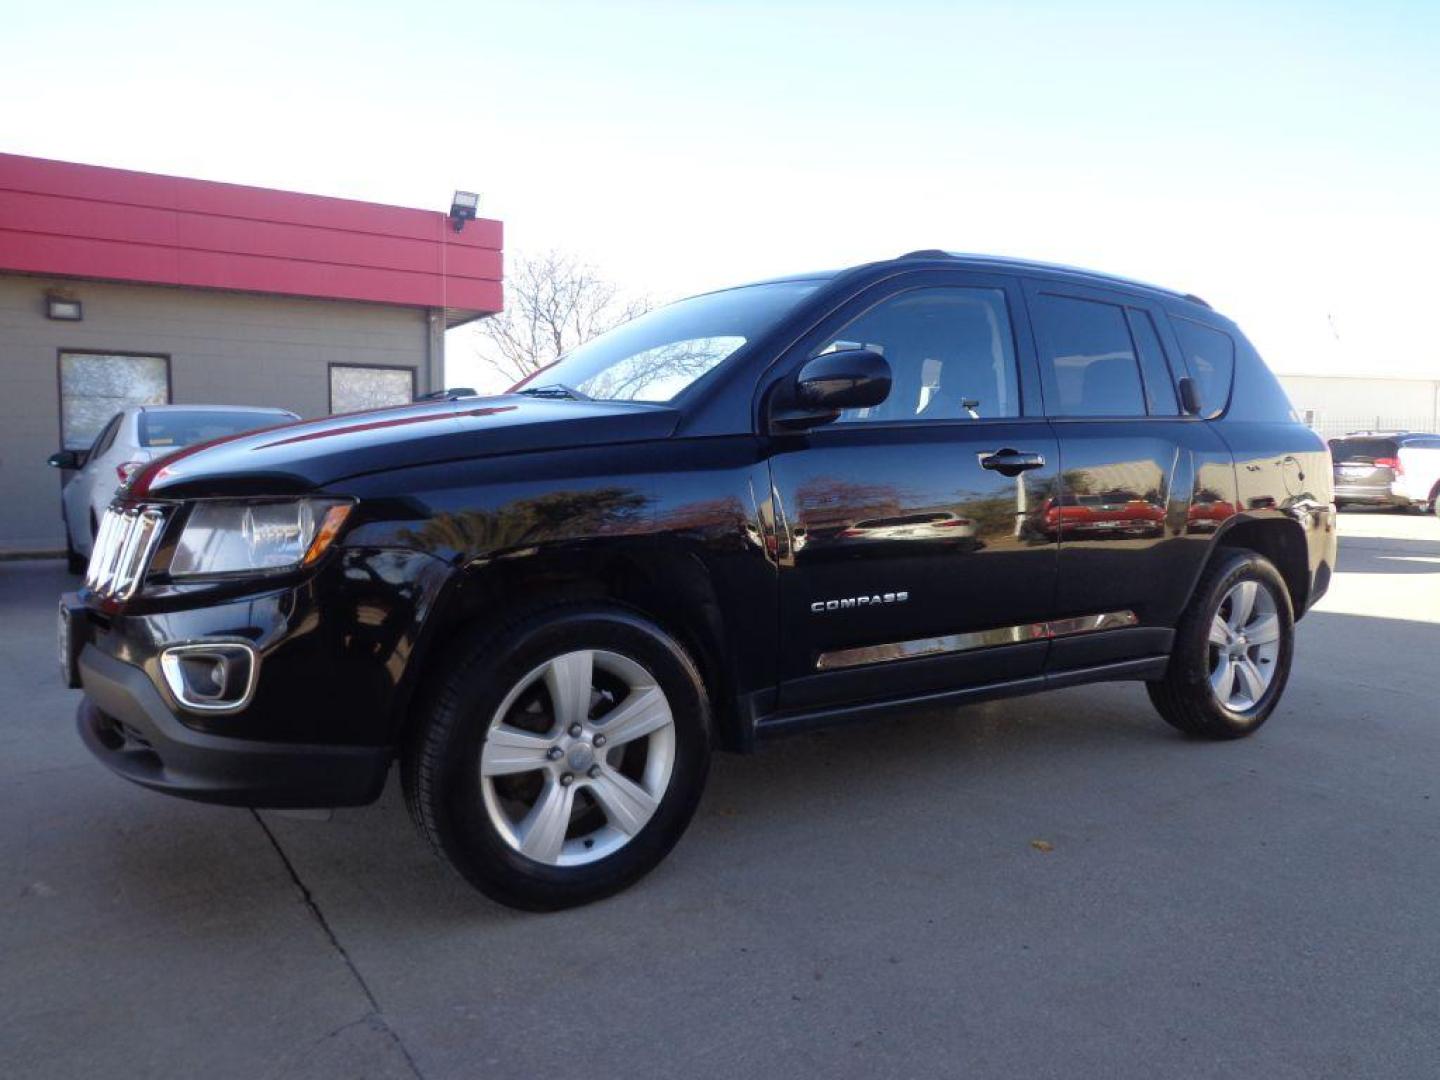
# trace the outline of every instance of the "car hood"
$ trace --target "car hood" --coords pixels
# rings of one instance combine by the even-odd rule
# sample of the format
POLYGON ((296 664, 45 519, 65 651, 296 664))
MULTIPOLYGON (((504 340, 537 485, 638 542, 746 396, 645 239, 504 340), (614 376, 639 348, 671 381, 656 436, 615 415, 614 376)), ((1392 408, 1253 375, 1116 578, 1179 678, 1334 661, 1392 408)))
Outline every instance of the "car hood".
POLYGON ((354 476, 385 470, 484 456, 665 438, 673 432, 679 413, 667 407, 617 402, 585 401, 508 395, 423 403, 299 422, 197 445, 151 462, 133 478, 129 492, 132 497, 293 494, 319 489, 354 476))

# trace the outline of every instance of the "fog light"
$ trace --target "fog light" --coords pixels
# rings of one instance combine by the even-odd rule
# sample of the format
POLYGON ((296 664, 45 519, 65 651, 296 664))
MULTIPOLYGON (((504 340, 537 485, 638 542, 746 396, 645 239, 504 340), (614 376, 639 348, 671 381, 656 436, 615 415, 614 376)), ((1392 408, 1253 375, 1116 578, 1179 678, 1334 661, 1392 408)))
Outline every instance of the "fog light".
POLYGON ((235 642, 205 642, 171 646, 161 653, 160 666, 168 689, 175 700, 186 709, 207 712, 232 712, 245 708, 253 695, 258 669, 258 655, 250 644, 235 642))

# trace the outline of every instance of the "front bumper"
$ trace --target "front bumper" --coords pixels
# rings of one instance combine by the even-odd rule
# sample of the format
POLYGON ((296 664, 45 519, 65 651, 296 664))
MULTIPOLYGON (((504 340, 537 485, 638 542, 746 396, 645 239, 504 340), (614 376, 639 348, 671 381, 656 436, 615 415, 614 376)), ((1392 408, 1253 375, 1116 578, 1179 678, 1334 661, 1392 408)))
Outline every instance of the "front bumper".
POLYGON ((199 801, 229 805, 281 808, 305 808, 362 805, 375 801, 383 788, 392 755, 388 747, 323 746, 266 742, 202 733, 179 722, 144 670, 111 656, 92 644, 84 644, 77 661, 85 696, 76 714, 79 732, 86 746, 112 771, 147 788, 199 801))
POLYGON ((341 549, 316 572, 284 582, 241 583, 202 590, 164 587, 108 610, 84 595, 61 598, 60 659, 67 681, 86 691, 77 721, 85 745, 113 771, 148 788, 192 799, 234 805, 299 808, 358 805, 374 801, 382 791, 414 686, 424 618, 447 579, 448 565, 428 554, 382 549, 341 549), (228 643, 243 646, 251 655, 250 680, 243 695, 204 706, 181 698, 165 654, 181 648, 224 648, 228 643))

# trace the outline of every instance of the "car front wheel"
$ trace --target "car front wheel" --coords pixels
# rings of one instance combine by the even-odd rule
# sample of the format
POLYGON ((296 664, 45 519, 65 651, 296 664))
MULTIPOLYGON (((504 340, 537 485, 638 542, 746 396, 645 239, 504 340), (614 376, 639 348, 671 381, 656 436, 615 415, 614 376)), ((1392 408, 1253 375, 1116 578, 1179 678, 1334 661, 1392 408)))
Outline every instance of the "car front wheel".
POLYGON ((476 632, 451 655, 424 707, 402 763, 407 803, 421 832, 463 876, 488 896, 507 905, 532 910, 550 910, 591 902, 627 886, 656 866, 680 837, 698 804, 709 762, 709 704, 704 684, 684 647, 651 621, 624 608, 588 605, 551 608, 496 632, 476 632))
POLYGON ((1214 739, 1232 739, 1249 735, 1259 728, 1274 710, 1287 682, 1293 656, 1294 614, 1287 586, 1273 564, 1257 553, 1241 549, 1223 550, 1203 575, 1190 604, 1178 625, 1171 658, 1164 679, 1146 683, 1152 701, 1166 722, 1189 734, 1214 739))

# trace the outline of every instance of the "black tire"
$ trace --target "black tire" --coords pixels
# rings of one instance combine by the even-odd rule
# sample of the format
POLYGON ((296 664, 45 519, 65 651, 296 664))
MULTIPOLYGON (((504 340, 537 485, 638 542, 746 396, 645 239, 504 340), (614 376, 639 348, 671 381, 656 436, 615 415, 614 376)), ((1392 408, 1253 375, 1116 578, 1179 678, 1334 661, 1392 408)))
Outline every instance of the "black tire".
POLYGON ((77 551, 74 547, 72 538, 67 524, 65 529, 67 571, 70 575, 84 575, 88 567, 88 558, 77 551))
POLYGON ((428 686, 402 757, 402 783, 408 808, 422 835, 464 878, 489 897, 508 906, 535 911, 555 910, 592 902, 631 885, 658 864, 680 838, 698 805, 708 773, 710 749, 710 706, 706 688, 694 662, 678 642, 646 617, 616 606, 589 603, 558 606, 530 613, 501 628, 476 628, 452 647, 428 686), (622 847, 597 861, 575 866, 557 866, 530 859, 506 841, 486 812, 478 765, 492 717, 512 689, 547 660, 578 649, 598 649, 618 654, 644 667, 668 698, 674 727, 674 761, 668 783, 651 818, 622 847))
POLYGON ((1287 682, 1293 657, 1294 615, 1288 588, 1272 562, 1250 550, 1221 548, 1205 571, 1177 628, 1171 658, 1163 679, 1146 683, 1150 698, 1162 717, 1174 727, 1190 735, 1219 740, 1240 738, 1252 734, 1265 722, 1278 703, 1287 682), (1211 624, 1232 588, 1245 580, 1253 581, 1271 594, 1280 626, 1279 647, 1269 685, 1251 707, 1238 711, 1223 705, 1211 687, 1212 647, 1209 638, 1211 624))

